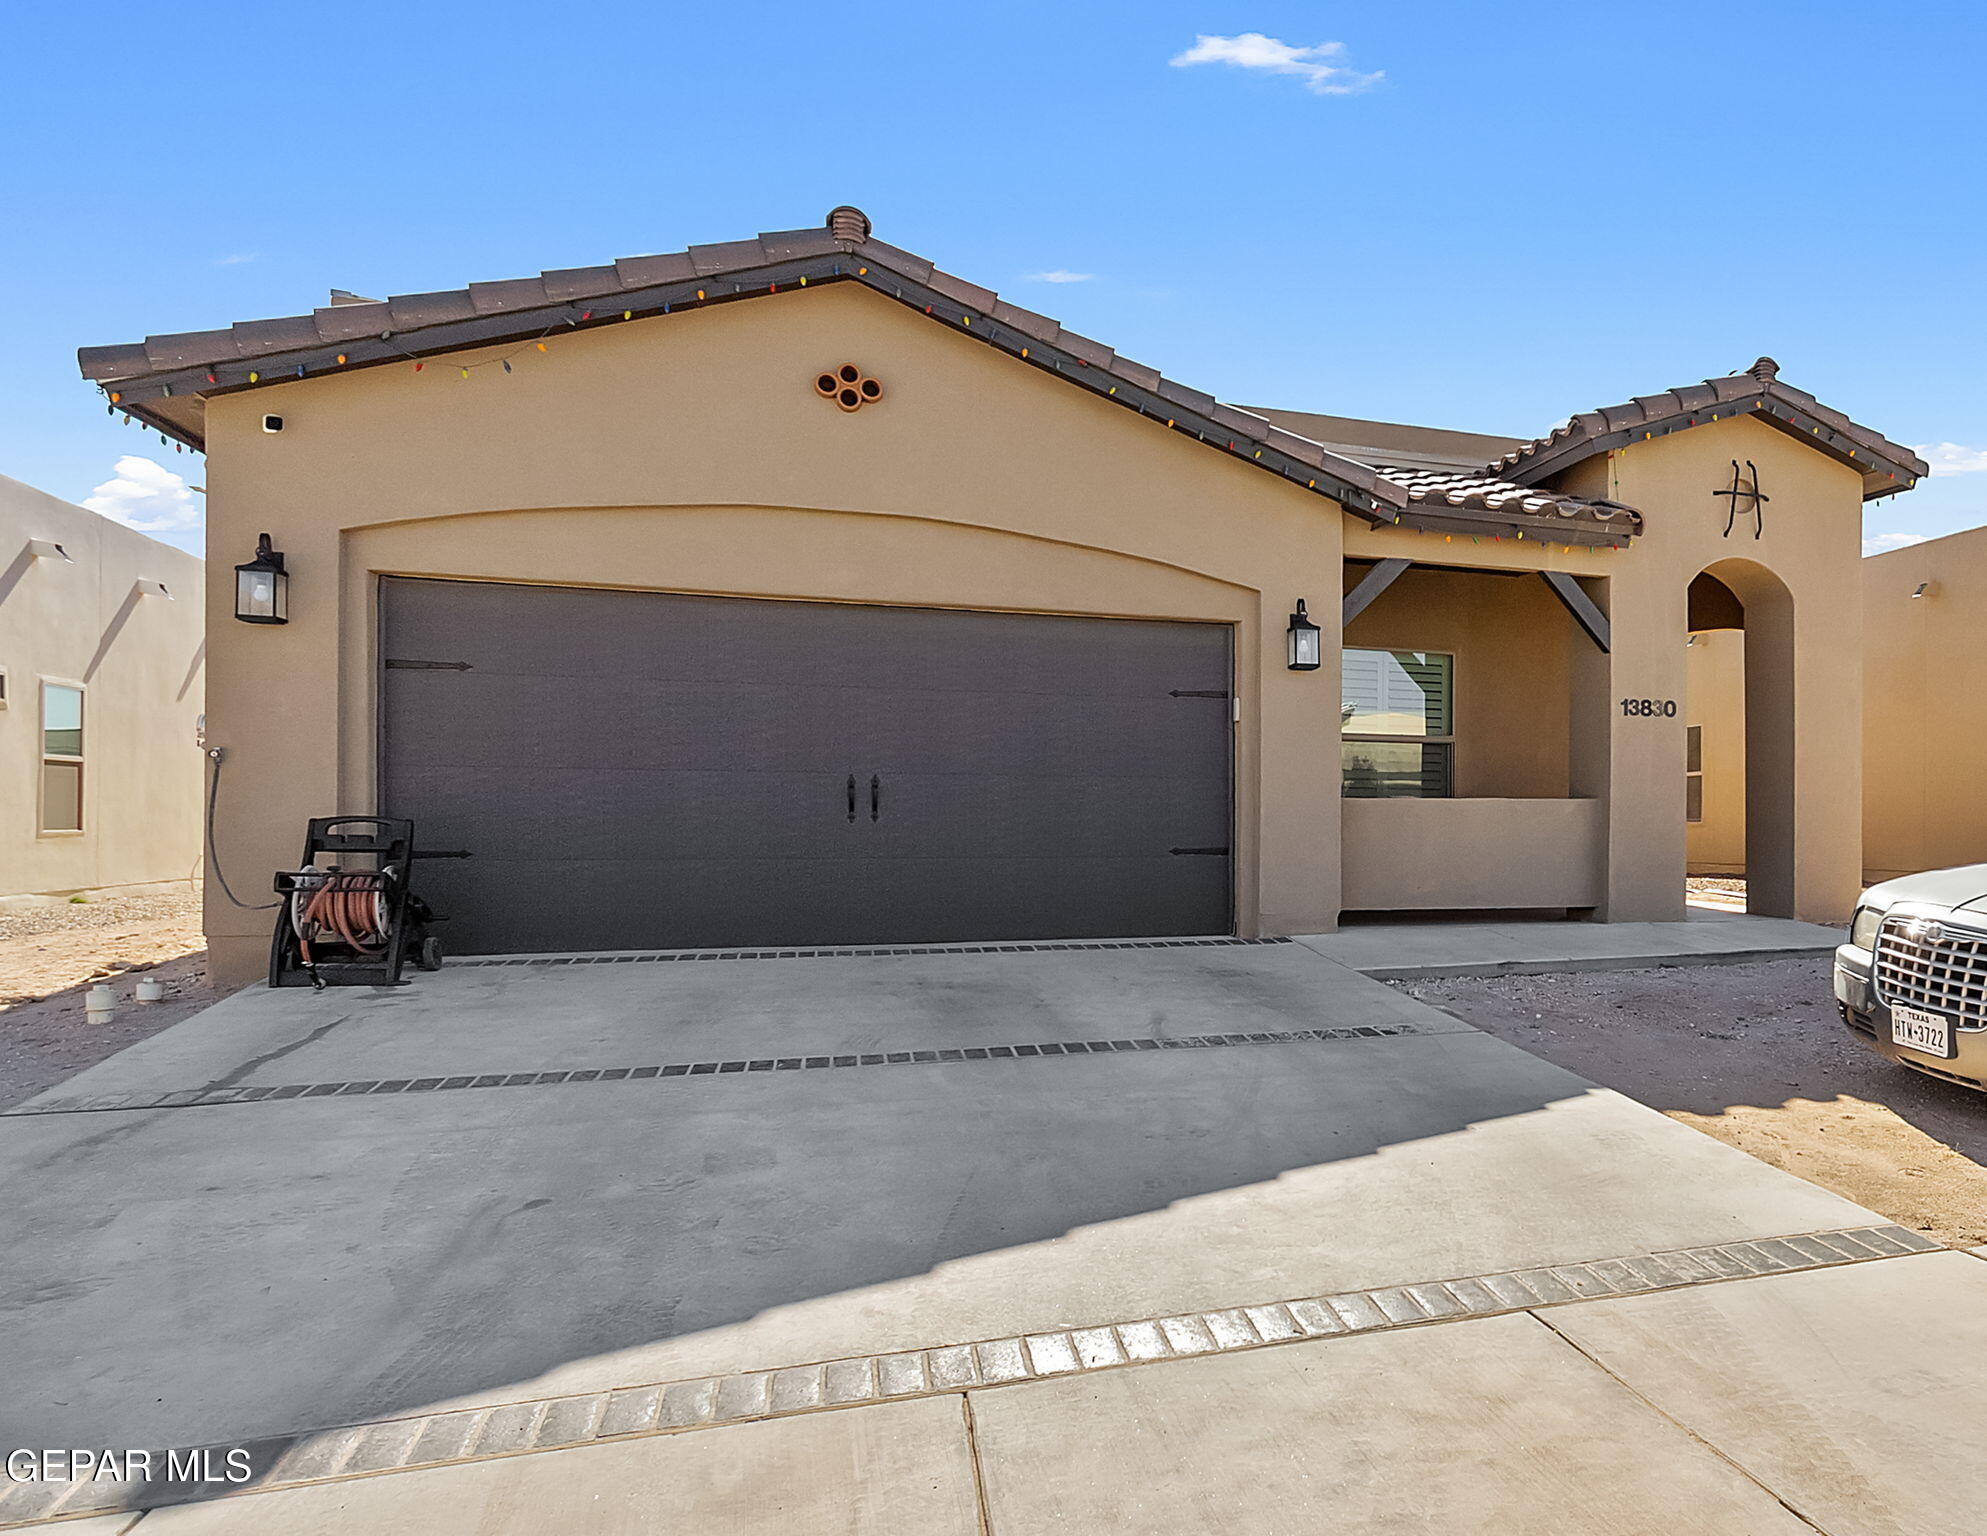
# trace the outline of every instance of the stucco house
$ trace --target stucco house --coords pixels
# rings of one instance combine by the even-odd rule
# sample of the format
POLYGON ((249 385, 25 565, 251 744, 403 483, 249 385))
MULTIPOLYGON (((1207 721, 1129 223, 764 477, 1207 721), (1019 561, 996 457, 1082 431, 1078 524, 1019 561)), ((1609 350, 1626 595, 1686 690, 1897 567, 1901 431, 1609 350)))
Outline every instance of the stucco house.
MULTIPOLYGON (((1975 704, 1987 694, 1987 528, 1977 528, 1865 558, 1861 564, 1864 623, 1861 663, 1864 690, 1862 831, 1865 878, 1872 883, 1902 874, 1987 860, 1987 732, 1975 704)), ((1736 873, 1744 870, 1743 635, 1694 635, 1688 656, 1691 736, 1701 756, 1689 835, 1691 867, 1707 873, 1736 873)))
POLYGON ((173 884, 184 890, 201 875, 201 761, 195 727, 203 708, 205 612, 202 563, 197 557, 9 478, 0 477, 0 898, 130 893, 173 884))
MULTIPOLYGON (((1343 914, 1525 909, 1616 921, 1685 915, 1685 635, 1710 608, 1746 629, 1755 910, 1837 919, 1858 890, 1858 681, 1838 660, 1858 639, 1861 505, 1924 474, 1916 456, 1780 380, 1772 363, 1583 415, 1532 442, 1221 403, 875 237, 862 212, 838 207, 822 227, 81 352, 81 367, 117 409, 208 454, 210 555, 249 563, 264 532, 288 582, 286 623, 239 623, 225 583, 210 594, 210 735, 226 751, 216 850, 238 891, 294 860, 305 817, 341 812, 411 815, 422 845, 471 855, 420 870, 457 953, 1320 932, 1343 914)), ((208 909, 217 974, 247 980, 262 966, 267 919, 217 902, 208 909)))

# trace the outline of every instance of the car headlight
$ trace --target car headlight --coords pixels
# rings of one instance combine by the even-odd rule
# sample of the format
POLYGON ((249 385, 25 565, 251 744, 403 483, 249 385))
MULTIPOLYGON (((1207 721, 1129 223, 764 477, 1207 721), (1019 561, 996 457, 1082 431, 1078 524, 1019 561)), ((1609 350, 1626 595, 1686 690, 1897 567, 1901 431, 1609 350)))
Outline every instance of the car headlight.
POLYGON ((1850 929, 1849 941, 1852 946, 1873 951, 1883 918, 1883 909, 1872 907, 1861 907, 1855 912, 1850 929))

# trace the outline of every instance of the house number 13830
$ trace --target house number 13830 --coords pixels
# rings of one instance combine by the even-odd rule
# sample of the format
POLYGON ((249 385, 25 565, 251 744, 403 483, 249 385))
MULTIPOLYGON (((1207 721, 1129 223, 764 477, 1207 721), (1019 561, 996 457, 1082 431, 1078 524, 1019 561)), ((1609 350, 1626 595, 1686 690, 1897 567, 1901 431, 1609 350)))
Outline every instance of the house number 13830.
POLYGON ((1625 698, 1619 701, 1622 713, 1625 717, 1650 717, 1673 718, 1677 715, 1678 707, 1675 700, 1661 700, 1646 698, 1625 698))

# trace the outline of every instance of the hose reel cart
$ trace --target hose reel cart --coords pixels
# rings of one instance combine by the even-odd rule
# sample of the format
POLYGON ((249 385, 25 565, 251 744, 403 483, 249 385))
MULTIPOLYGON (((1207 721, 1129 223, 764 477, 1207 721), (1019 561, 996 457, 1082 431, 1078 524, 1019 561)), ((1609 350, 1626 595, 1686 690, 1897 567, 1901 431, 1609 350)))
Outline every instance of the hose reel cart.
POLYGON ((276 874, 273 887, 281 900, 272 940, 270 986, 398 985, 408 958, 425 971, 441 968, 440 942, 427 930, 440 920, 409 886, 414 853, 412 821, 377 817, 311 818, 301 868, 276 874))

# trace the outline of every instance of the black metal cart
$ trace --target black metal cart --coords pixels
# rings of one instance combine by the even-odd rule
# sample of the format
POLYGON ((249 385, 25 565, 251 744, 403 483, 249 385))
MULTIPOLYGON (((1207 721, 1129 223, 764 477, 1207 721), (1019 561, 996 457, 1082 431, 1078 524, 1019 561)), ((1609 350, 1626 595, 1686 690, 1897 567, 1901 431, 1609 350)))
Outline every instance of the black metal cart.
POLYGON ((271 945, 270 986, 398 985, 407 960, 429 972, 441 968, 441 947, 429 927, 440 920, 411 888, 411 868, 416 855, 411 820, 375 817, 337 817, 310 819, 301 868, 276 874, 273 887, 281 900, 271 945))

